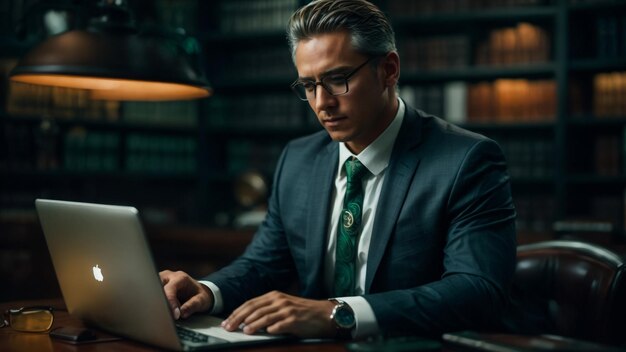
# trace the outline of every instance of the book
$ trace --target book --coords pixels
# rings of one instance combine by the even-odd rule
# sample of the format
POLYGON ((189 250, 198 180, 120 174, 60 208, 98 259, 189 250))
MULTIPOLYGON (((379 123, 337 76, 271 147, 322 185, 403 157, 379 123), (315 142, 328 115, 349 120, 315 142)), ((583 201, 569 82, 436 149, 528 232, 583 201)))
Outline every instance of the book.
POLYGON ((591 342, 555 335, 522 335, 498 333, 480 333, 472 331, 463 331, 455 333, 448 333, 443 335, 444 346, 453 347, 460 347, 464 350, 471 351, 510 352, 543 351, 558 351, 562 352, 571 351, 587 351, 610 352, 622 351, 622 349, 591 342))
POLYGON ((443 114, 444 118, 448 121, 457 124, 465 123, 467 118, 467 83, 460 81, 456 81, 454 82, 449 82, 444 85, 443 114))

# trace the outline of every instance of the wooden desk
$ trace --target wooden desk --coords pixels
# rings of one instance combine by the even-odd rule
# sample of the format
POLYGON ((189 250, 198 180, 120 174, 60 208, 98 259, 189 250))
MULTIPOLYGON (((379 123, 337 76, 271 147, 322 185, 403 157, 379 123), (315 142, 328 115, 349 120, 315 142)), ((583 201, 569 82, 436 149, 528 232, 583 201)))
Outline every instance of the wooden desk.
MULTIPOLYGON (((57 352, 74 351, 117 351, 121 352, 158 351, 159 349, 126 339, 108 342, 92 343, 77 345, 69 344, 52 338, 46 333, 28 333, 18 332, 8 327, 0 328, 0 351, 7 352, 18 352, 32 351, 43 352, 52 351, 57 352)), ((62 299, 50 299, 48 300, 31 300, 0 303, 0 311, 3 312, 7 310, 21 307, 42 305, 55 307, 53 329, 64 326, 71 326, 80 327, 84 326, 80 320, 68 314, 62 299)), ((250 347, 238 349, 228 349, 232 351, 285 352, 299 351, 304 352, 326 351, 331 352, 346 351, 343 341, 334 343, 312 344, 279 344, 274 346, 250 347)))

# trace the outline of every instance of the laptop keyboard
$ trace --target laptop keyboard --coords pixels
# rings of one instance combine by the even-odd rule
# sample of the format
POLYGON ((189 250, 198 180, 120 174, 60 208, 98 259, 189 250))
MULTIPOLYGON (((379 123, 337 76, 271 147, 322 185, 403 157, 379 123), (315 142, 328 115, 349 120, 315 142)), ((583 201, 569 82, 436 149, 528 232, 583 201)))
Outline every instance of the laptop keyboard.
POLYGON ((194 331, 181 326, 176 325, 178 335, 181 341, 186 344, 191 344, 195 345, 204 344, 219 343, 228 342, 225 340, 221 339, 194 331))

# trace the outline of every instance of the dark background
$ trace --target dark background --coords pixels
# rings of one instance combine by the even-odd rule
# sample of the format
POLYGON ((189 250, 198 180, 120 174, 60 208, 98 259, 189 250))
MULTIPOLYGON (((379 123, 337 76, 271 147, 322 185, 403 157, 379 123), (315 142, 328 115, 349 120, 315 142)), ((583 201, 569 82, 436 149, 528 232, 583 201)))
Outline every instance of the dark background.
MULTIPOLYGON (((237 202, 234 189, 237 177, 248 170, 258 172, 269 184, 280 150, 288 140, 320 129, 307 104, 298 100, 288 88, 296 76, 283 31, 288 17, 303 0, 257 0, 201 1, 189 0, 127 1, 140 29, 178 33, 179 44, 195 56, 216 92, 212 97, 198 101, 146 103, 90 101, 82 91, 25 86, 8 82, 8 72, 28 49, 53 33, 44 20, 45 11, 27 11, 41 2, 67 12, 66 30, 86 25, 79 9, 96 1, 59 1, 1 0, 0 5, 0 293, 0 300, 58 296, 58 287, 34 209, 34 199, 40 197, 135 206, 140 209, 159 268, 184 269, 198 276, 219 268, 243 250, 254 229, 235 227, 236 216, 263 204, 243 205, 237 202)), ((549 239, 575 237, 621 249, 625 243, 626 61, 626 2, 614 0, 391 0, 375 2, 390 16, 395 29, 402 67, 400 94, 410 104, 499 141, 508 160, 517 211, 518 243, 526 243, 549 239)))

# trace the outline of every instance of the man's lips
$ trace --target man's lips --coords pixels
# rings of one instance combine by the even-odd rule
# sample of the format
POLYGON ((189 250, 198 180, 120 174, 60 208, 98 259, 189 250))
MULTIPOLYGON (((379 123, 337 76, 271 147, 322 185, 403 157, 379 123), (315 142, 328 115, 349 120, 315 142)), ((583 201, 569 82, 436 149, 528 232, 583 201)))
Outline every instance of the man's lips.
POLYGON ((337 117, 331 117, 323 118, 322 121, 325 126, 333 127, 339 125, 341 122, 342 121, 346 119, 346 117, 344 116, 341 116, 337 117))

